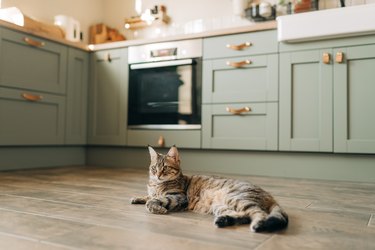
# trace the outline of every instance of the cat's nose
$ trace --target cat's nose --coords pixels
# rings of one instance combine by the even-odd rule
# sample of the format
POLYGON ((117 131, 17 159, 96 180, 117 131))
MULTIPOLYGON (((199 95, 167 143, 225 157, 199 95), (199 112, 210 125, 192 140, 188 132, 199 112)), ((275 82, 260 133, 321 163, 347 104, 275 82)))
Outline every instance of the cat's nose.
POLYGON ((162 172, 158 172, 157 175, 157 179, 160 180, 161 175, 162 177, 162 172))

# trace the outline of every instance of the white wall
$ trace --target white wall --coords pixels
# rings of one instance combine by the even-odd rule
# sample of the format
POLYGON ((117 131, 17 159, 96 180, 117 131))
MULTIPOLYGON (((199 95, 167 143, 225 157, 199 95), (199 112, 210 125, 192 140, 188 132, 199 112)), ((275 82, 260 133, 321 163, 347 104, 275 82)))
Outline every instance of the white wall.
POLYGON ((87 42, 88 40, 88 30, 89 26, 98 23, 102 22, 103 18, 103 6, 106 1, 102 0, 2 0, 2 8, 11 7, 17 7, 26 15, 40 21, 50 23, 54 23, 54 16, 60 14, 70 16, 76 19, 80 22, 81 26, 84 36, 84 41, 87 42))
MULTIPOLYGON (((143 5, 143 9, 151 8, 155 5, 164 4, 167 8, 167 12, 171 19, 171 23, 167 26, 161 27, 158 34, 154 34, 156 29, 155 28, 140 30, 136 32, 125 31, 123 27, 124 23, 124 19, 136 15, 134 7, 135 0, 2 0, 2 7, 10 7, 15 6, 21 9, 23 13, 38 20, 45 22, 53 23, 54 16, 61 14, 71 16, 78 20, 81 24, 81 29, 84 33, 84 41, 88 42, 88 29, 91 25, 103 22, 109 26, 117 29, 126 35, 128 39, 147 37, 169 35, 175 32, 185 32, 193 27, 199 27, 203 26, 204 30, 241 25, 247 25, 249 21, 235 18, 232 13, 232 0, 142 0, 143 5)), ((320 8, 331 8, 336 7, 340 0, 320 0, 320 8)), ((375 0, 345 0, 348 5, 375 3, 375 0)), ((261 0, 276 3, 280 0, 261 0)))

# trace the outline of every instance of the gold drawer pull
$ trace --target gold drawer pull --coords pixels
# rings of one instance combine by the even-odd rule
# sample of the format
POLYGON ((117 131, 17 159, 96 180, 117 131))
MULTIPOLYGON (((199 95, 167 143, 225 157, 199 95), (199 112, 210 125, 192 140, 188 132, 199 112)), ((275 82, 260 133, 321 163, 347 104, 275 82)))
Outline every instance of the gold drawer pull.
POLYGON ((40 95, 36 95, 25 93, 21 94, 21 96, 26 100, 34 102, 41 101, 43 98, 44 97, 40 95))
POLYGON ((336 55, 336 62, 339 63, 343 63, 344 57, 344 56, 343 52, 337 52, 336 55))
POLYGON ((159 147, 165 147, 165 141, 164 137, 160 135, 158 141, 159 142, 157 142, 159 147))
POLYGON ((41 47, 45 46, 45 43, 43 42, 37 41, 27 37, 23 37, 25 38, 23 40, 29 45, 35 47, 41 47))
POLYGON ((238 115, 246 112, 250 112, 251 110, 251 108, 250 107, 246 107, 239 109, 233 109, 228 107, 227 106, 226 111, 231 113, 235 115, 238 115))
POLYGON ((227 65, 232 67, 239 68, 243 67, 243 66, 251 64, 251 61, 249 60, 243 60, 245 61, 235 62, 227 61, 226 65, 227 63, 227 65))
POLYGON ((235 45, 227 44, 226 47, 233 50, 238 50, 236 51, 242 50, 251 46, 253 44, 250 42, 246 42, 238 45, 235 45))
POLYGON ((325 64, 329 64, 330 62, 330 54, 328 53, 323 53, 323 63, 325 64))

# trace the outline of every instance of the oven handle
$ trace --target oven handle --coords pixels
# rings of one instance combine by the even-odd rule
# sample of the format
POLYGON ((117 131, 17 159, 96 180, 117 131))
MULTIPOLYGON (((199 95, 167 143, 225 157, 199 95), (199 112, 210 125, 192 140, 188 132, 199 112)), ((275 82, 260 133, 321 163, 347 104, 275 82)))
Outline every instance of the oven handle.
POLYGON ((193 59, 183 59, 179 60, 167 61, 153 62, 137 64, 134 64, 130 65, 130 69, 140 69, 155 68, 172 66, 189 65, 193 64, 193 59))

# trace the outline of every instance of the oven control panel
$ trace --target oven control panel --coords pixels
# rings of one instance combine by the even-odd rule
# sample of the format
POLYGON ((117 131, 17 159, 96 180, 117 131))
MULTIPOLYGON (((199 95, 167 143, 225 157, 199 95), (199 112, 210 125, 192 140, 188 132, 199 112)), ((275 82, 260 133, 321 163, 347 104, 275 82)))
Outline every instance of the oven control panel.
POLYGON ((188 58, 197 58, 202 57, 202 39, 195 39, 191 40, 186 40, 169 42, 161 43, 150 44, 137 46, 132 46, 128 48, 129 56, 128 60, 129 64, 160 61, 167 60, 183 59, 188 58))

